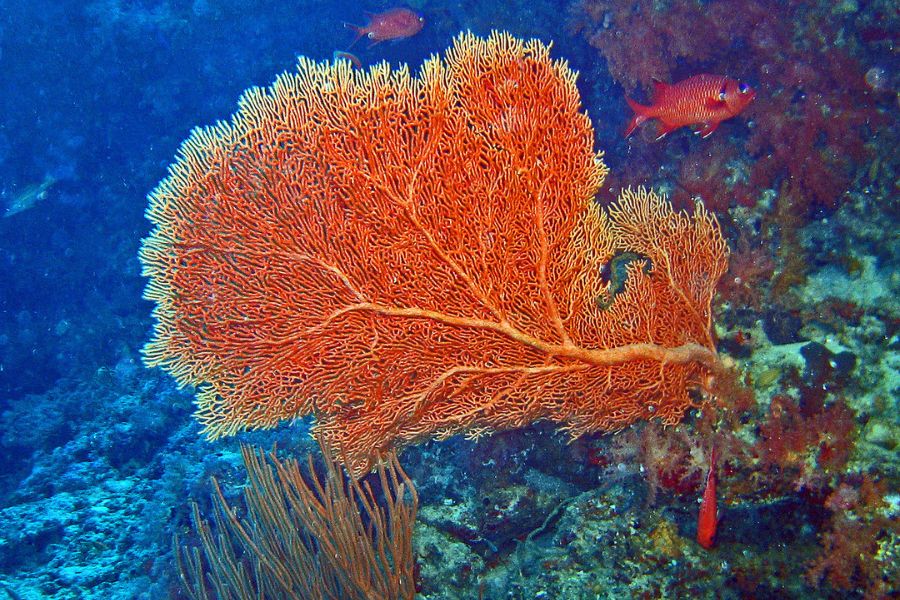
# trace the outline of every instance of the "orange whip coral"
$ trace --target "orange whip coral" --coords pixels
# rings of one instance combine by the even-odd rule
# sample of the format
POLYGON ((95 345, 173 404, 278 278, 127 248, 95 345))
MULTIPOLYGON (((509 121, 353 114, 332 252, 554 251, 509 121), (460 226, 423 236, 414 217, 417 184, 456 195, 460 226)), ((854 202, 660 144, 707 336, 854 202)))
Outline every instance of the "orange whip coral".
POLYGON ((719 366, 710 332, 710 303, 716 283, 726 268, 727 249, 715 219, 699 205, 692 216, 673 213, 669 204, 649 191, 626 191, 612 207, 603 210, 592 199, 608 171, 593 148, 593 128, 581 109, 574 74, 564 62, 550 60, 548 46, 496 33, 486 40, 464 33, 442 59, 429 59, 417 77, 382 64, 360 73, 343 62, 317 64, 301 57, 297 73, 282 74, 270 88, 246 91, 231 122, 193 131, 165 180, 151 193, 147 216, 156 226, 141 248, 148 298, 156 303, 154 337, 145 348, 145 363, 164 367, 182 384, 199 385, 197 417, 211 439, 313 414, 317 436, 345 459, 352 473, 363 474, 386 451, 421 439, 520 427, 544 418, 561 424, 573 434, 620 428, 640 418, 676 423, 694 402, 689 391, 703 387, 719 366))

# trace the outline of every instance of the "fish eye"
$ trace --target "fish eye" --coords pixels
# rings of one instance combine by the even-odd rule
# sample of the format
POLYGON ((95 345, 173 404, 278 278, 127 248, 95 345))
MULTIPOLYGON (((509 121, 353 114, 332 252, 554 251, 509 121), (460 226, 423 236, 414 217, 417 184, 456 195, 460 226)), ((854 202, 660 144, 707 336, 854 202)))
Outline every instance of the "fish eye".
POLYGON ((372 39, 374 38, 375 34, 374 32, 370 32, 367 34, 367 38, 372 39))
POLYGON ((745 94, 749 92, 750 90, 750 86, 745 83, 741 82, 738 87, 739 91, 741 94, 745 94))

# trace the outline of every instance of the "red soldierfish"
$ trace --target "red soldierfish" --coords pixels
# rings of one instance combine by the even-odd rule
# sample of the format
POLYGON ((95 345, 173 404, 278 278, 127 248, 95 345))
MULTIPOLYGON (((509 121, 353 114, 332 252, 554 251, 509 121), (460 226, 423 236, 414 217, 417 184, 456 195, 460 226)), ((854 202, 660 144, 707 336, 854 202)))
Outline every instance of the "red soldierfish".
POLYGON ((365 37, 370 40, 370 47, 382 41, 401 39, 413 36, 421 30, 424 24, 424 18, 409 9, 401 8, 394 8, 378 14, 367 13, 370 18, 369 23, 363 27, 345 23, 345 27, 356 31, 357 35, 348 49, 354 45, 360 38, 365 37))
POLYGON ((628 137, 642 122, 655 118, 660 120, 659 139, 681 126, 697 125, 695 132, 705 138, 712 134, 722 121, 732 118, 742 112, 755 97, 755 91, 749 86, 736 80, 723 76, 700 74, 673 84, 669 84, 654 80, 653 103, 648 106, 640 105, 629 98, 625 99, 635 113, 623 136, 628 137))
POLYGON ((710 467, 700 508, 698 520, 697 537, 697 541, 703 548, 710 549, 713 547, 718 523, 716 489, 716 463, 717 453, 715 447, 711 451, 710 467))

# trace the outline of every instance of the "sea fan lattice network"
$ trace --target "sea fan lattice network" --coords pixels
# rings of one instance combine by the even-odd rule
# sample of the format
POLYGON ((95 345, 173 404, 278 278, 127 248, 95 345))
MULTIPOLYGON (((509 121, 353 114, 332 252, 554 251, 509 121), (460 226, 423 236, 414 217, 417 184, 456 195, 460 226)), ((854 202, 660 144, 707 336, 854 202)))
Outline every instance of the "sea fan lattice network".
POLYGON ((231 122, 194 130, 167 176, 151 195, 147 215, 155 226, 140 254, 157 323, 144 360, 167 369, 181 384, 199 385, 197 417, 211 438, 314 414, 317 434, 360 475, 387 450, 426 438, 522 427, 540 419, 555 421, 573 433, 616 429, 642 418, 675 423, 694 402, 689 390, 703 386, 719 366, 710 332, 710 303, 715 285, 727 266, 727 249, 715 218, 698 206, 693 215, 674 213, 668 203, 648 190, 626 190, 613 206, 603 210, 592 199, 608 171, 593 146, 594 129, 580 105, 574 74, 564 62, 550 60, 548 46, 498 33, 486 39, 463 33, 443 57, 428 60, 417 75, 381 64, 361 73, 343 62, 317 64, 301 58, 297 72, 282 74, 270 88, 248 90, 231 122), (615 258, 626 274, 624 289, 614 291, 604 273, 615 258))

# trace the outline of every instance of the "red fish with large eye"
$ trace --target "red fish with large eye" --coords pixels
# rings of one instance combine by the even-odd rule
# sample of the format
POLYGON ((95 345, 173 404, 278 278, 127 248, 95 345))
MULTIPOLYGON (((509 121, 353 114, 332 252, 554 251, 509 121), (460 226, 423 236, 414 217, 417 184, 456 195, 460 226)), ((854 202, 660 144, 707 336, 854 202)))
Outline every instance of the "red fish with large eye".
POLYGON ((411 10, 403 8, 394 8, 378 14, 367 13, 370 19, 368 24, 364 26, 357 26, 345 22, 346 27, 355 31, 357 35, 348 48, 352 47, 360 38, 365 37, 370 41, 370 47, 382 41, 402 39, 413 36, 421 30, 424 25, 424 18, 411 10))
POLYGON ((717 455, 716 448, 712 447, 709 472, 707 476, 705 488, 698 517, 697 538, 698 543, 705 549, 711 549, 715 543, 715 539, 719 518, 717 508, 716 485, 716 465, 717 455))
POLYGON ((653 101, 649 106, 641 105, 628 98, 625 99, 635 113, 623 136, 628 137, 639 125, 650 119, 659 119, 660 125, 657 140, 682 126, 695 126, 695 132, 705 138, 712 134, 722 121, 732 118, 742 112, 755 97, 755 92, 750 86, 729 77, 705 74, 700 74, 673 84, 654 81, 653 101))

